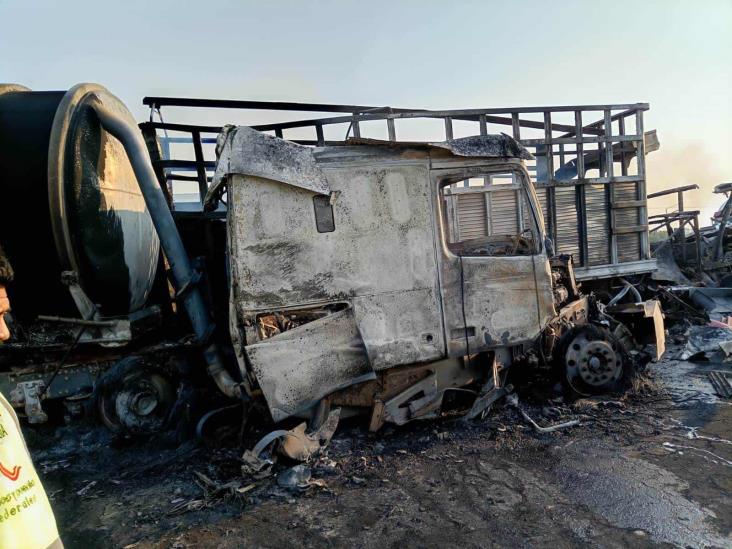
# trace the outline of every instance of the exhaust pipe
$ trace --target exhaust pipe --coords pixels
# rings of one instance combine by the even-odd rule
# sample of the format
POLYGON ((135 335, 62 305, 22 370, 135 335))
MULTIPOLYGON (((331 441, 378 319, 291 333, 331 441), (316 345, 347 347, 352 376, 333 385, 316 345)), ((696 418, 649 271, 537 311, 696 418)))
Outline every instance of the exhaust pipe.
MULTIPOLYGON (((183 303, 197 339, 202 342, 210 341, 214 326, 200 291, 196 284, 195 274, 165 198, 154 173, 142 135, 137 127, 132 127, 127 121, 105 105, 96 95, 89 103, 96 113, 103 128, 121 142, 130 161, 160 241, 170 266, 177 295, 182 297, 183 303)), ((234 380, 225 367, 221 353, 216 343, 210 343, 203 349, 203 356, 207 364, 207 370, 221 392, 232 398, 243 398, 247 395, 242 389, 242 385, 234 380)))

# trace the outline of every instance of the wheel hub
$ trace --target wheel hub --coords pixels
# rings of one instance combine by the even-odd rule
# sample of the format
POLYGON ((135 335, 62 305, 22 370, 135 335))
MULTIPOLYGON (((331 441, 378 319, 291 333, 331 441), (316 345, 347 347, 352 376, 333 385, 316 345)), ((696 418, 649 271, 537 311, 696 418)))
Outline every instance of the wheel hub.
POLYGON ((175 399, 175 392, 169 380, 157 373, 145 369, 141 369, 125 376, 119 380, 102 395, 100 409, 105 424, 114 430, 132 433, 149 433, 156 432, 163 427, 169 410, 175 399))
POLYGON ((133 395, 131 400, 130 407, 135 414, 139 416, 148 416, 154 411, 158 404, 158 394, 152 392, 144 391, 133 395))
POLYGON ((619 368, 619 364, 612 348, 606 341, 587 341, 580 345, 580 350, 575 353, 577 356, 576 361, 578 366, 579 376, 588 384, 594 386, 601 386, 616 379, 615 375, 619 368))
POLYGON ((621 377, 623 369, 622 361, 615 347, 611 342, 604 339, 597 339, 597 335, 593 337, 586 331, 580 331, 572 340, 568 346, 565 358, 565 364, 567 379, 574 390, 581 394, 589 394, 613 385, 621 377))

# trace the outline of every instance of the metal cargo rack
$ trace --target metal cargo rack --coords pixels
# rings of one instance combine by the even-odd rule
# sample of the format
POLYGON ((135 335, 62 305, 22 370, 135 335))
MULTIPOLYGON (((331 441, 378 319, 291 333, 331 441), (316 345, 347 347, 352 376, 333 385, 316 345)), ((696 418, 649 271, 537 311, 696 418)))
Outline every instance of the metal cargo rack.
POLYGON ((693 256, 697 270, 701 273, 703 269, 702 262, 702 237, 699 225, 699 210, 685 210, 684 205, 684 193, 689 191, 698 190, 699 186, 695 184, 690 184, 648 194, 646 198, 650 199, 677 194, 676 209, 662 214, 649 216, 650 234, 665 228, 668 239, 681 248, 681 260, 684 265, 693 256), (687 238, 687 229, 691 230, 693 241, 687 238))
MULTIPOLYGON (((558 253, 573 255, 578 280, 600 279, 651 272, 657 267, 650 253, 645 168, 646 140, 656 148, 655 132, 644 133, 643 114, 649 107, 647 103, 600 105, 430 110, 348 105, 155 97, 145 97, 143 103, 150 107, 150 120, 141 124, 161 183, 172 198, 174 182, 183 181, 196 182, 201 204, 215 166, 214 153, 204 154, 204 148, 214 143, 222 127, 163 122, 162 109, 176 107, 257 111, 257 121, 261 120, 264 110, 274 119, 281 112, 331 114, 327 117, 294 119, 269 123, 234 122, 302 144, 315 146, 344 145, 348 138, 373 137, 397 141, 400 127, 415 120, 437 122, 440 134, 428 141, 446 140, 469 135, 508 132, 532 152, 535 158, 526 165, 538 192, 548 232, 558 253), (171 145, 193 145, 185 158, 172 158, 171 145)), ((463 185, 470 190, 467 180, 463 185)))

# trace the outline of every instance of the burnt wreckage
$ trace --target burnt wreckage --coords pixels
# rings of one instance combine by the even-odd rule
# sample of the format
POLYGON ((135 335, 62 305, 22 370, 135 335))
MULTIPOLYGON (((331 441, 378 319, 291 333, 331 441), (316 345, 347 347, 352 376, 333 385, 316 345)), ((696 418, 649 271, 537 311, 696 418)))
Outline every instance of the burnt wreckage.
MULTIPOLYGON (((655 270, 648 243, 644 158, 647 148, 656 145, 655 134, 642 132, 645 104, 440 112, 351 106, 146 98, 152 119, 136 129, 123 106, 101 87, 84 84, 53 97, 32 131, 21 129, 25 111, 38 112, 45 93, 6 86, 0 96, 0 136, 23 133, 36 145, 35 173, 15 159, 14 191, 21 197, 30 185, 16 185, 25 176, 39 196, 52 195, 47 251, 54 266, 41 273, 57 285, 47 298, 31 300, 32 283, 10 289, 18 311, 11 344, 0 347, 1 387, 32 421, 44 420, 43 400, 63 399, 68 413, 91 401, 108 427, 130 433, 162 429, 181 410, 186 386, 207 384, 196 373, 206 371, 221 394, 242 402, 264 402, 274 422, 296 415, 321 423, 331 405, 346 413, 367 412, 371 428, 439 415, 446 394, 467 388, 476 396, 470 416, 479 415, 504 393, 508 366, 555 362, 569 391, 584 395, 616 389, 632 366, 628 351, 639 343, 655 343, 658 357, 663 351, 663 320, 657 301, 644 301, 623 277, 655 270), (164 105, 346 113, 336 117, 253 126, 206 127, 153 121, 164 105), (396 119, 443 119, 445 139, 431 142, 396 140, 396 119), (197 202, 178 202, 173 187, 184 180, 197 185, 197 202), (361 138, 363 125, 385 120, 389 140, 361 138), (130 302, 110 304, 109 280, 127 285, 130 302), (577 283, 606 294, 619 281, 623 292, 604 305, 577 283), (283 130, 314 127, 316 140, 283 139, 283 130), (85 235, 91 223, 112 228, 105 243, 85 235), (325 140, 324 126, 347 125, 345 140, 325 140), (454 139, 453 121, 473 124, 475 135, 454 139), (171 150, 192 143, 194 160, 174 160, 171 150), (134 205, 132 217, 107 197, 125 194, 134 205), (488 125, 510 125, 514 136, 488 133, 488 125), (204 149, 216 142, 216 162, 205 159, 204 149), (599 122, 582 123, 591 110, 603 113, 599 122), (102 249, 119 261, 99 264, 102 249), (570 115, 574 124, 555 123, 551 118, 570 115), (540 133, 539 138, 521 138, 523 128, 540 133), (169 132, 183 132, 191 137, 171 137, 169 132), (115 264, 128 274, 117 277, 115 264)), ((0 235, 20 276, 40 268, 43 260, 14 244, 8 225, 0 235)), ((8 138, 0 141, 6 163, 19 153, 8 138)))

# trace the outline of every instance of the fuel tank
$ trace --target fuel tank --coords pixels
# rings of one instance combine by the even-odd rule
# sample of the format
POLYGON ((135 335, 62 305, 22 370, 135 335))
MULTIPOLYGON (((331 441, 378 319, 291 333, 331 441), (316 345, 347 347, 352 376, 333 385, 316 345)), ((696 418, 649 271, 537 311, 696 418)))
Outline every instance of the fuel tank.
POLYGON ((125 316, 144 307, 154 281, 159 254, 159 241, 131 165, 121 143, 101 128, 97 116, 88 103, 93 94, 135 126, 135 120, 121 101, 104 88, 95 84, 79 84, 66 91, 33 91, 18 85, 0 84, 0 241, 15 271, 15 280, 8 288, 15 318, 29 320, 40 314, 79 317, 79 312, 62 280, 62 272, 75 272, 81 287, 103 316, 125 316))

